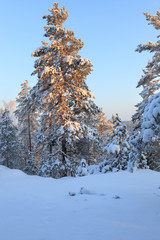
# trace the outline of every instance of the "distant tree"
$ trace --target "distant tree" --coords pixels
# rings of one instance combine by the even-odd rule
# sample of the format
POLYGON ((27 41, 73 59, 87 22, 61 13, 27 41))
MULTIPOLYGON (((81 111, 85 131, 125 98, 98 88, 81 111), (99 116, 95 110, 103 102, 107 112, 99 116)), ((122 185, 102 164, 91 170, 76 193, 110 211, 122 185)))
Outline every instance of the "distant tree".
POLYGON ((9 111, 9 115, 13 121, 13 122, 16 126, 17 123, 17 120, 15 115, 14 112, 16 108, 16 101, 12 100, 11 100, 8 102, 7 102, 3 100, 3 102, 4 108, 8 110, 9 111))
POLYGON ((83 48, 84 44, 80 39, 76 39, 73 31, 67 30, 63 27, 63 23, 68 19, 68 13, 63 6, 63 8, 58 8, 58 3, 54 3, 54 8, 49 9, 50 14, 42 17, 47 20, 47 26, 45 26, 45 37, 47 37, 49 42, 42 41, 43 45, 33 53, 33 57, 38 57, 34 65, 35 69, 33 75, 37 74, 38 78, 38 82, 35 89, 36 92, 35 97, 36 106, 40 108, 42 113, 40 118, 41 126, 38 136, 39 148, 41 151, 42 156, 41 163, 41 174, 44 173, 44 164, 47 172, 53 177, 71 175, 75 175, 76 166, 81 159, 81 156, 78 156, 77 152, 79 146, 89 146, 89 155, 94 146, 93 141, 97 141, 97 129, 94 122, 95 114, 94 115, 95 107, 91 104, 90 99, 94 96, 89 90, 85 81, 87 76, 92 72, 92 64, 88 59, 84 59, 77 53, 83 48))
MULTIPOLYGON (((16 100, 17 102, 17 107, 15 113, 16 116, 18 120, 18 127, 20 139, 22 143, 23 149, 23 154, 27 164, 35 165, 33 163, 36 153, 35 155, 36 148, 35 150, 36 140, 36 135, 38 131, 39 124, 38 119, 39 115, 34 106, 31 98, 30 93, 31 87, 28 86, 28 81, 26 80, 25 82, 21 84, 21 90, 16 100)), ((27 170, 31 167, 27 166, 27 170)), ((31 173, 31 170, 28 171, 31 173)))
POLYGON ((126 125, 122 124, 121 119, 119 114, 116 114, 116 116, 112 116, 113 122, 113 132, 109 137, 107 146, 105 147, 106 151, 107 149, 108 157, 104 162, 100 163, 100 171, 105 172, 109 171, 113 171, 126 170, 128 165, 129 155, 130 150, 129 137, 127 130, 126 125))
POLYGON ((2 108, 0 108, 0 116, 4 111, 4 109, 2 108))
POLYGON ((24 165, 23 159, 21 153, 21 145, 19 140, 18 131, 17 127, 15 126, 14 125, 9 115, 9 112, 6 108, 5 110, 1 116, 0 119, 0 154, 3 164, 8 167, 11 168, 23 169, 24 165))
POLYGON ((116 114, 115 119, 113 122, 114 126, 113 128, 114 128, 113 134, 111 136, 111 141, 108 147, 108 153, 112 155, 113 156, 113 160, 112 167, 117 168, 117 170, 123 170, 127 169, 129 157, 130 148, 129 141, 129 136, 127 130, 127 128, 125 124, 122 124, 121 119, 119 114, 116 114))
POLYGON ((97 148, 99 152, 100 157, 99 155, 97 159, 98 162, 102 162, 102 161, 106 160, 107 156, 107 152, 105 150, 106 145, 107 147, 109 137, 113 132, 113 126, 112 119, 108 120, 107 119, 102 109, 103 108, 101 108, 97 116, 97 125, 99 136, 98 145, 100 146, 97 148))

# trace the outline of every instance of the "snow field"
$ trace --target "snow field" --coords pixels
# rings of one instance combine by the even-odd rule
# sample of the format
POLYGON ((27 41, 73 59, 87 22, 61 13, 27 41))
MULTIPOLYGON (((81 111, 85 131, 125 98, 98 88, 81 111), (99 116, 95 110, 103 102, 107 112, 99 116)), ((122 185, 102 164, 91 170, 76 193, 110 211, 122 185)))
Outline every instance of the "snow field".
POLYGON ((44 178, 36 176, 29 176, 18 170, 12 170, 0 165, 0 240, 7 240, 73 240, 100 240, 104 239, 113 240, 160 240, 160 173, 148 170, 141 170, 131 173, 125 171, 114 173, 100 174, 74 178, 68 177, 60 179, 44 178), (70 196, 69 192, 75 193, 75 196, 70 196))

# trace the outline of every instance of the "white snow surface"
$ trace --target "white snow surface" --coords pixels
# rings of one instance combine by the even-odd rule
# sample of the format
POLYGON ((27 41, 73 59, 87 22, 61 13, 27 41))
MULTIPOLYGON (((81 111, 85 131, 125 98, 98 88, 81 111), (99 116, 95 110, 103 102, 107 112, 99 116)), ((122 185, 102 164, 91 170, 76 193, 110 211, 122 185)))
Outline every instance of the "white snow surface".
POLYGON ((149 170, 139 170, 132 173, 125 171, 114 173, 100 174, 74 178, 68 177, 60 179, 44 178, 36 176, 29 176, 18 170, 12 170, 0 165, 0 239, 3 240, 94 240, 151 240, 160 240, 160 173, 149 170))

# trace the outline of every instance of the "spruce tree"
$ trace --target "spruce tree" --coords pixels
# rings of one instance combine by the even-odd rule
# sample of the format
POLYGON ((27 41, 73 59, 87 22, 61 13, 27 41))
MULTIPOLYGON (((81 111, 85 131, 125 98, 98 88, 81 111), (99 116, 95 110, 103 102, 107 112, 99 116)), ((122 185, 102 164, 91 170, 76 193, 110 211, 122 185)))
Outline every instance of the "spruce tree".
POLYGON ((39 149, 41 149, 42 157, 41 162, 43 162, 41 168, 42 170, 45 163, 46 169, 50 169, 49 174, 55 177, 70 175, 75 175, 75 167, 82 157, 77 154, 78 149, 77 145, 82 147, 82 141, 86 142, 89 149, 93 148, 93 142, 94 138, 97 138, 97 129, 93 123, 95 115, 92 104, 90 104, 90 99, 94 97, 88 88, 86 81, 87 76, 92 72, 92 64, 89 59, 84 59, 77 53, 83 48, 84 44, 80 39, 76 39, 74 31, 67 30, 62 26, 68 17, 68 11, 66 11, 64 7, 60 8, 58 7, 58 3, 54 3, 54 7, 49 10, 50 14, 42 17, 47 20, 47 26, 45 26, 45 34, 44 36, 48 38, 48 42, 44 41, 41 43, 44 44, 31 55, 38 58, 35 62, 33 75, 37 74, 38 80, 36 87, 35 101, 37 106, 41 109, 41 127, 38 135, 39 143, 39 149))
POLYGON ((102 163, 100 165, 100 171, 104 172, 109 171, 113 171, 126 170, 128 165, 129 155, 130 150, 129 137, 126 126, 125 124, 122 124, 121 119, 119 114, 116 114, 116 116, 112 116, 113 122, 113 133, 109 136, 108 140, 109 142, 107 146, 105 148, 107 149, 108 155, 108 159, 102 163))
POLYGON ((12 120, 14 125, 17 125, 17 119, 14 112, 15 112, 16 108, 16 103, 17 105, 16 101, 12 100, 11 100, 8 102, 7 102, 3 100, 4 109, 7 109, 9 111, 9 115, 12 120))
POLYGON ((104 149, 107 144, 107 137, 109 133, 110 129, 111 130, 110 126, 111 127, 109 119, 107 122, 107 119, 104 113, 102 107, 101 109, 100 107, 99 112, 97 115, 97 125, 99 136, 98 144, 98 148, 97 148, 99 152, 98 157, 97 155, 97 159, 98 163, 105 160, 107 156, 107 154, 105 150, 104 149))
MULTIPOLYGON (((130 164, 133 163, 133 165, 136 165, 141 168, 145 168, 148 166, 143 163, 146 163, 147 152, 144 152, 144 144, 142 140, 142 133, 141 135, 144 110, 148 103, 151 96, 152 96, 159 90, 160 86, 159 81, 160 81, 159 77, 160 71, 159 65, 160 61, 159 54, 160 44, 159 40, 155 43, 154 43, 150 41, 146 44, 142 44, 138 45, 136 51, 140 53, 143 51, 148 51, 152 53, 153 53, 153 55, 152 59, 148 63, 145 70, 143 70, 144 73, 138 83, 137 87, 143 87, 142 92, 141 91, 140 95, 142 98, 142 102, 137 104, 136 106, 137 108, 136 112, 132 117, 132 119, 135 124, 135 128, 131 136, 132 152, 130 156, 130 164)), ((153 25, 156 30, 160 30, 160 23, 159 25, 160 17, 160 13, 158 10, 157 15, 153 16, 148 13, 144 13, 145 17, 146 15, 146 20, 149 21, 149 24, 153 25)))
POLYGON ((0 155, 4 165, 10 168, 12 168, 23 169, 24 165, 24 163, 21 152, 21 145, 19 140, 18 131, 17 127, 15 126, 14 125, 9 115, 9 111, 5 109, 5 110, 1 116, 0 119, 0 155))

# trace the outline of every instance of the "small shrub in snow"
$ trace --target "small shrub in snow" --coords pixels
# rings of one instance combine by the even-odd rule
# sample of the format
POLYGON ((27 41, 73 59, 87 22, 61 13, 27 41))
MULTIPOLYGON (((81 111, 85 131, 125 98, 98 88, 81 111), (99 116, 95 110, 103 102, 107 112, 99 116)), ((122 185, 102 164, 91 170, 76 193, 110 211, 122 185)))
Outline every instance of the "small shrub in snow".
POLYGON ((35 159, 31 159, 29 160, 28 160, 26 165, 24 169, 24 172, 30 175, 37 175, 38 167, 35 161, 33 160, 35 159))
POLYGON ((88 166, 85 159, 82 159, 80 163, 80 165, 77 169, 77 175, 80 176, 86 176, 88 173, 88 166))
POLYGON ((112 171, 112 165, 111 167, 112 163, 112 162, 106 159, 107 160, 105 160, 99 164, 99 172, 104 173, 109 172, 107 171, 112 171))
POLYGON ((89 165, 88 168, 88 173, 91 174, 98 174, 100 172, 99 169, 99 165, 89 165))

